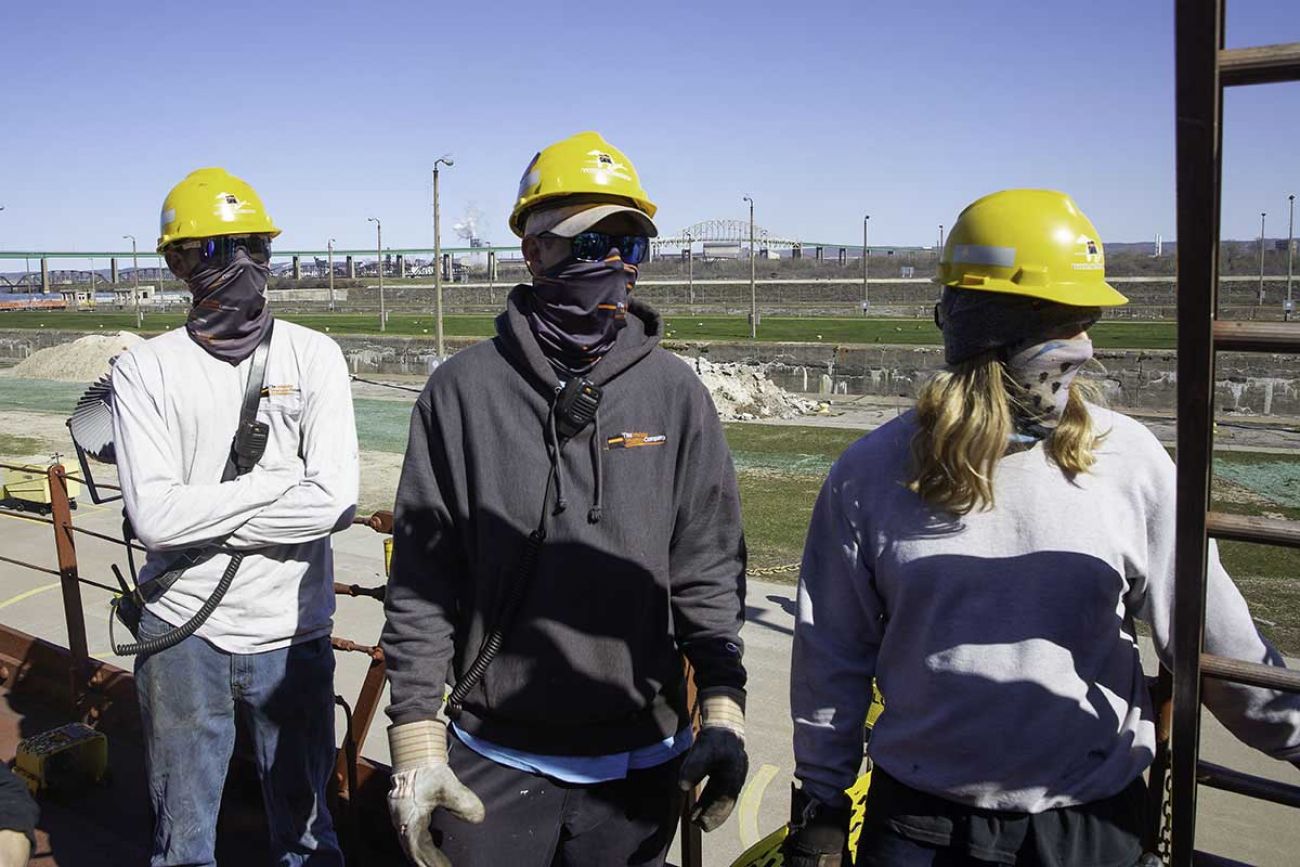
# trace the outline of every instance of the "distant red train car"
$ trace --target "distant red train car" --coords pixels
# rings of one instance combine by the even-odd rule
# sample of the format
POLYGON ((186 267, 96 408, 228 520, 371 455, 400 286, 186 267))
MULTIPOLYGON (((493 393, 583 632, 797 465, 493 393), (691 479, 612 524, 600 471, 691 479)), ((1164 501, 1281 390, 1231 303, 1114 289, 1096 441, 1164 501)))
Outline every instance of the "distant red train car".
POLYGON ((67 308, 67 300, 60 295, 55 295, 19 293, 0 294, 0 311, 12 310, 49 309, 61 310, 67 308))

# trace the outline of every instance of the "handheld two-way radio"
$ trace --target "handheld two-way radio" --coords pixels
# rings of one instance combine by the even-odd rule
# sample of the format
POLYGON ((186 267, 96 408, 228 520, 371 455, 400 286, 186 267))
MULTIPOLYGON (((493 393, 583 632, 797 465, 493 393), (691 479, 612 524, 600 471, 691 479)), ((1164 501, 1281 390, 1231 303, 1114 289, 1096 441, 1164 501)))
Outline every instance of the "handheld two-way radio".
POLYGON ((574 377, 567 382, 558 394, 554 408, 556 429, 561 439, 569 439, 575 436, 595 419, 603 391, 587 379, 574 377))

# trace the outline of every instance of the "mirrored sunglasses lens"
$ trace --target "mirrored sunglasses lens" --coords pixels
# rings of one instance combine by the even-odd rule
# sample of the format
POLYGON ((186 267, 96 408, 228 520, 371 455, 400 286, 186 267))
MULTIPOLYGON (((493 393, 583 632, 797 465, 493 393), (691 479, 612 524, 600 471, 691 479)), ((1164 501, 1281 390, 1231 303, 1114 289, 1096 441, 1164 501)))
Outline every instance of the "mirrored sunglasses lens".
POLYGON ((644 236, 626 236, 618 240, 619 249, 623 259, 627 264, 638 265, 644 260, 648 247, 648 239, 644 236))
POLYGON ((572 254, 574 258, 584 261, 599 261, 605 258, 610 248, 610 239, 604 234, 593 232, 583 232, 572 239, 572 254))

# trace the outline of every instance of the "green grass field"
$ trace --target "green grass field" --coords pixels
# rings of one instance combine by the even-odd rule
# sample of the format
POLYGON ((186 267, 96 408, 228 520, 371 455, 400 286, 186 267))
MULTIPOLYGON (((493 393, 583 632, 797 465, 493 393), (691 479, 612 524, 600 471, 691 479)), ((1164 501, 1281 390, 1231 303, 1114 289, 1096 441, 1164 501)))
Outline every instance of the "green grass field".
MULTIPOLYGON (((813 505, 830 464, 861 435, 861 431, 810 427, 731 424, 725 430, 736 463, 752 568, 760 569, 798 562, 813 505)), ((1300 655, 1300 550, 1235 542, 1220 544, 1221 562, 1247 598, 1261 631, 1287 655, 1300 655)), ((1291 454, 1216 452, 1213 508, 1239 514, 1263 514, 1300 520, 1300 456, 1291 454)), ((797 571, 764 576, 764 580, 794 583, 797 571)))
MULTIPOLYGON (((829 317, 771 317, 764 317, 759 332, 760 342, 822 342, 834 344, 873 344, 936 345, 941 335, 930 320, 829 317)), ((135 330, 135 315, 129 312, 10 311, 0 314, 0 329, 129 330, 135 330)), ((1096 347, 1108 349, 1172 349, 1175 345, 1175 324, 1171 322, 1115 322, 1101 322, 1090 331, 1096 347)), ((665 318, 665 339, 684 341, 747 341, 750 328, 744 316, 694 316, 672 315, 665 318)), ((282 318, 335 335, 379 334, 377 315, 350 313, 283 313, 282 318)), ((494 334, 493 315, 453 315, 444 318, 444 333, 454 337, 485 337, 494 334)), ((429 315, 391 314, 386 333, 396 336, 421 336, 434 334, 435 325, 429 315)), ((185 321, 183 313, 145 314, 145 333, 154 333, 177 327, 185 321)))

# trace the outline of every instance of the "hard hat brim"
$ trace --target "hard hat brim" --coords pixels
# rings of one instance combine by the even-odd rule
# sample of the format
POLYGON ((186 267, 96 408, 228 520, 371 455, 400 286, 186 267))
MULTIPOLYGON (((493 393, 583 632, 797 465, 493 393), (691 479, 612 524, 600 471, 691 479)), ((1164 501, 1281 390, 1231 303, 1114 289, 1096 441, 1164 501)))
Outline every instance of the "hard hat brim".
POLYGON ((539 208, 528 215, 525 220, 525 235, 538 235, 546 233, 560 237, 571 238, 591 229, 601 222, 613 216, 624 216, 639 227, 639 234, 657 238, 659 232, 650 217, 637 208, 614 204, 576 204, 554 208, 539 208))
POLYGON ((971 291, 982 291, 1036 298, 1068 306, 1091 307, 1113 307, 1126 305, 1130 300, 1107 282, 1082 285, 1078 284, 1055 284, 1047 287, 1022 285, 1007 279, 985 277, 981 275, 956 281, 932 280, 939 285, 971 291))

